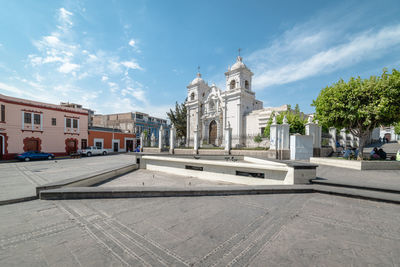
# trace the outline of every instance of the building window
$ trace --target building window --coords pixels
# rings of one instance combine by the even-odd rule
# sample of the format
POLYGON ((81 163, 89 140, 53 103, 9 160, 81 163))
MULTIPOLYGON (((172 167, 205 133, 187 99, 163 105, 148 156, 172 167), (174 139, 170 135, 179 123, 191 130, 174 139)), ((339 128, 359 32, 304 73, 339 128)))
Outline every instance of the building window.
POLYGON ((52 118, 52 126, 56 126, 56 118, 52 118))
POLYGON ((29 113, 24 113, 24 123, 29 124, 31 124, 32 120, 32 116, 31 115, 33 114, 29 113))
POLYGON ((234 89, 236 84, 236 81, 234 80, 233 79, 230 83, 230 89, 234 89))
POLYGON ((192 100, 196 99, 195 98, 195 95, 192 91, 190 98, 192 100))
POLYGON ((78 128, 78 120, 74 119, 73 120, 73 128, 76 128, 74 129, 78 128))
POLYGON ((67 128, 71 128, 71 120, 72 119, 68 118, 66 120, 66 126, 67 128))
POLYGON ((261 136, 264 136, 265 127, 261 127, 261 136))
POLYGON ((40 114, 34 114, 34 124, 40 125, 41 123, 41 118, 40 114))
POLYGON ((1 122, 5 122, 5 105, 1 105, 1 111, 0 120, 1 122))
POLYGON ((81 149, 86 149, 87 147, 87 139, 82 139, 81 142, 81 149))
POLYGON ((249 83, 246 79, 245 84, 245 88, 248 89, 249 89, 249 83))
POLYGON ((98 149, 102 149, 102 142, 96 142, 95 145, 98 149))

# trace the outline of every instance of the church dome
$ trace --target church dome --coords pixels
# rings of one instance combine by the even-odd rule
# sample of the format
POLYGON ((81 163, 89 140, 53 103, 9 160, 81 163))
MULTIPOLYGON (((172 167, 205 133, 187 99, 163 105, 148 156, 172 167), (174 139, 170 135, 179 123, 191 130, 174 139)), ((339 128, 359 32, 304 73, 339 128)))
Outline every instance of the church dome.
POLYGON ((189 84, 193 85, 203 82, 205 81, 201 78, 201 74, 199 73, 197 73, 197 77, 189 84))
POLYGON ((247 68, 247 66, 242 62, 242 58, 243 57, 239 56, 238 55, 236 63, 231 67, 231 70, 235 70, 241 68, 247 68))

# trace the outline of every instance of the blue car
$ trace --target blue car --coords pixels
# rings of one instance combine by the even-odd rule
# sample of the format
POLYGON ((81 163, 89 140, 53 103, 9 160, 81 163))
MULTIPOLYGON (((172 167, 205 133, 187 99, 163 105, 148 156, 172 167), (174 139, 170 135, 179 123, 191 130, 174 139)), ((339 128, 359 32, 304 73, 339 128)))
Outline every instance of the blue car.
POLYGON ((27 161, 34 160, 47 159, 51 160, 52 159, 55 157, 54 154, 41 152, 37 151, 29 151, 21 154, 18 154, 16 158, 21 161, 27 161))

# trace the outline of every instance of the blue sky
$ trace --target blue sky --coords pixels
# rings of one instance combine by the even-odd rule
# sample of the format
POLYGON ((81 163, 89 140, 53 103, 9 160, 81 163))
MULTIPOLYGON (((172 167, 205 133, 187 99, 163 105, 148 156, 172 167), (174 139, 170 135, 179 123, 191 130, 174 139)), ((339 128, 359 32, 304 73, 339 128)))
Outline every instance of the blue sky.
POLYGON ((157 116, 166 117, 165 112, 177 102, 184 101, 187 91, 186 87, 195 76, 199 65, 204 79, 224 89, 224 73, 229 65, 234 64, 239 47, 245 63, 254 73, 253 86, 257 98, 264 101, 264 107, 298 103, 302 111, 309 113, 314 111, 310 105, 322 88, 339 80, 355 76, 367 77, 380 74, 383 68, 400 68, 400 1, 235 1, 144 1, 99 1, 22 1, 0 0, 0 93, 12 96, 53 103, 64 101, 79 103, 100 113, 142 111, 157 116))

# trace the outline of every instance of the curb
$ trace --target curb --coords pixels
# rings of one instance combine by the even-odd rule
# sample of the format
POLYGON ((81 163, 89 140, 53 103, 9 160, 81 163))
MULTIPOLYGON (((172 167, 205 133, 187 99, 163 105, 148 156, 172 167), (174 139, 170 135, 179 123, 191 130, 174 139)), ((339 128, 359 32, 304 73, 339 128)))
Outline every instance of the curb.
POLYGON ((168 188, 146 187, 115 188, 97 187, 84 187, 64 188, 45 190, 40 192, 40 199, 46 200, 85 199, 116 198, 137 198, 160 197, 187 197, 210 196, 248 195, 265 194, 277 194, 300 193, 313 193, 314 191, 312 187, 308 186, 296 186, 289 185, 285 186, 253 187, 233 186, 222 186, 218 188, 199 187, 197 188, 168 188))
POLYGON ((384 192, 389 193, 400 194, 400 190, 389 189, 387 188, 382 188, 374 187, 364 186, 352 184, 335 183, 331 182, 323 182, 316 180, 310 180, 310 181, 312 184, 324 186, 324 185, 329 186, 337 187, 348 188, 356 189, 373 191, 384 192))
POLYGON ((29 197, 24 197, 15 199, 11 199, 5 200, 0 201, 0 206, 12 204, 24 202, 35 200, 39 199, 38 196, 27 196, 29 197))

